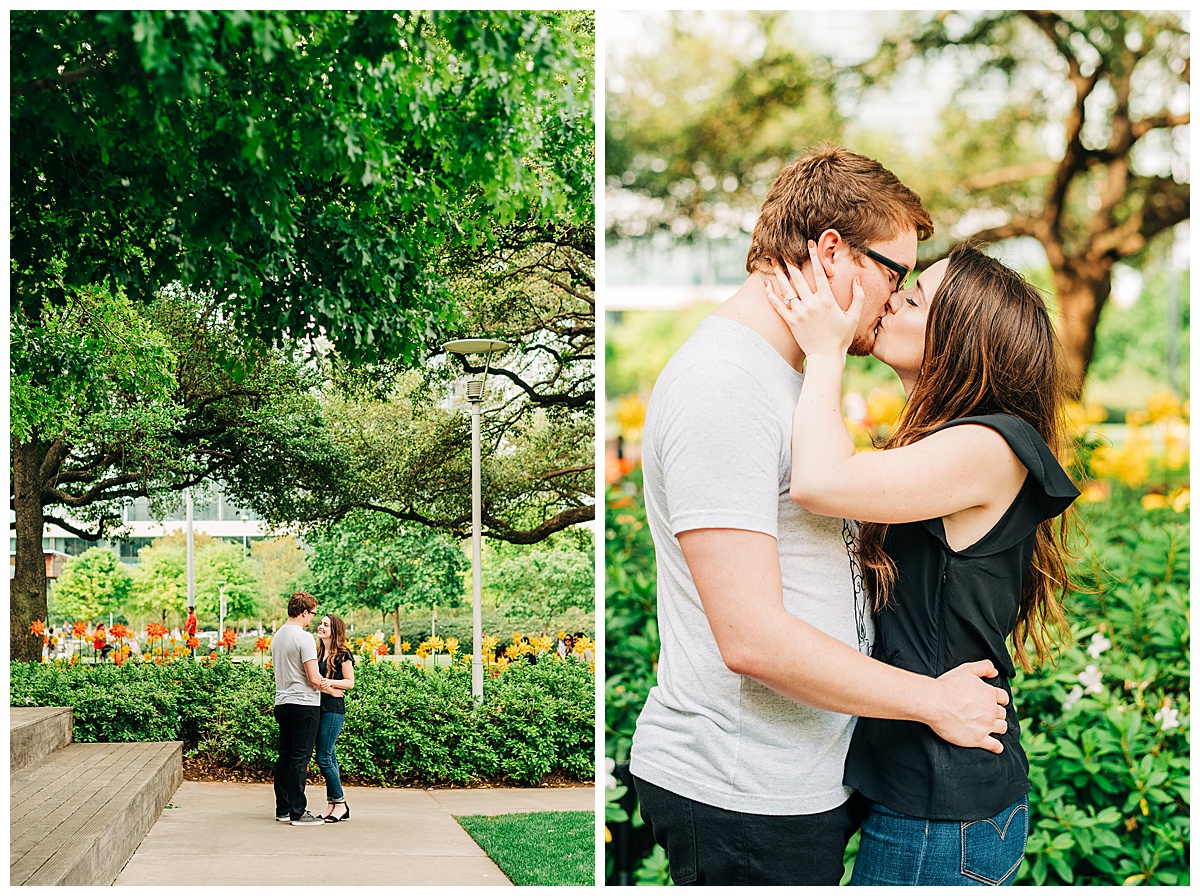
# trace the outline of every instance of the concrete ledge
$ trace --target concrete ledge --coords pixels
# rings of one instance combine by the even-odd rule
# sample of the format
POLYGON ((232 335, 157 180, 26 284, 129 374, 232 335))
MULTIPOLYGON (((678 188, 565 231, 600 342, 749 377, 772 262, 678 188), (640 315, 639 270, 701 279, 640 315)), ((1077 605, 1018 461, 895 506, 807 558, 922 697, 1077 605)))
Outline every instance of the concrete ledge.
POLYGON ((111 885, 182 782, 182 745, 178 742, 157 743, 73 744, 10 776, 10 885, 111 885))
POLYGON ((71 743, 73 739, 73 710, 69 707, 11 707, 10 711, 10 772, 15 772, 28 767, 49 754, 71 743))

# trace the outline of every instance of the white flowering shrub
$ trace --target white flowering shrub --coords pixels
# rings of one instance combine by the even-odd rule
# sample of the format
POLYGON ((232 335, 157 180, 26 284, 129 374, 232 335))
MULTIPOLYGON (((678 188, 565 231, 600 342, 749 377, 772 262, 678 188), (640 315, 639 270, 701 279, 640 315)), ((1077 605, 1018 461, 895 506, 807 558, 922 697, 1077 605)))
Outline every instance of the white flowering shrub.
POLYGON ((1088 540, 1074 569, 1075 588, 1065 606, 1076 638, 1057 663, 1013 681, 1033 787, 1029 845, 1018 883, 1188 885, 1190 712, 1189 689, 1189 517, 1169 507, 1147 507, 1132 490, 1115 487, 1105 501, 1082 507, 1088 540))

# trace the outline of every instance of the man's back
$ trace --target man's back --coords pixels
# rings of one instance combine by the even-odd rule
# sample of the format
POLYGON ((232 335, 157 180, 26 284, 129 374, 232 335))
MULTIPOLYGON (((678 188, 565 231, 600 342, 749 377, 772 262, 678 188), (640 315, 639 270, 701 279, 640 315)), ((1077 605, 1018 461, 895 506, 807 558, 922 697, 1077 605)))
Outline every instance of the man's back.
POLYGON ((320 694, 310 683, 304 668, 305 661, 316 660, 315 639, 299 625, 285 624, 273 635, 271 645, 272 663, 276 689, 275 704, 320 705, 320 694))

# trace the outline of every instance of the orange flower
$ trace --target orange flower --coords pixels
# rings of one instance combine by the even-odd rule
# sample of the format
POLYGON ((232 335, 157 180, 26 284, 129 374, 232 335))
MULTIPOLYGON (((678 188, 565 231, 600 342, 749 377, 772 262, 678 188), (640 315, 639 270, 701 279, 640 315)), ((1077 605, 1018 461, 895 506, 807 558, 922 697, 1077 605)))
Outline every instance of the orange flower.
POLYGON ((85 622, 81 621, 76 621, 72 627, 72 633, 75 638, 81 638, 86 634, 87 626, 85 622))
POLYGON ((380 644, 376 649, 376 653, 379 655, 387 655, 390 651, 388 645, 384 644, 380 644))
POLYGON ((255 645, 255 650, 257 651, 264 652, 270 649, 271 637, 264 636, 257 638, 255 645))
POLYGON ((39 620, 35 620, 31 623, 30 630, 31 634, 36 635, 45 635, 45 626, 44 621, 39 620))
POLYGON ((216 651, 210 652, 209 657, 210 660, 216 660, 217 656, 216 652, 214 652, 216 651))
POLYGON ((228 628, 223 632, 221 637, 218 642, 218 646, 225 647, 231 651, 236 646, 238 635, 234 629, 228 628))
POLYGON ((199 645, 199 641, 197 637, 193 636, 189 636, 186 642, 186 646, 193 651, 199 645))
POLYGON ((163 625, 156 623, 152 623, 147 626, 146 633, 147 637, 151 640, 159 639, 167 635, 168 629, 163 625))
POLYGON ((111 636, 115 639, 123 639, 129 636, 130 632, 123 624, 117 623, 112 626, 110 630, 111 636))
POLYGON ((117 666, 121 666, 125 659, 125 654, 120 651, 116 651, 113 655, 114 662, 117 666))

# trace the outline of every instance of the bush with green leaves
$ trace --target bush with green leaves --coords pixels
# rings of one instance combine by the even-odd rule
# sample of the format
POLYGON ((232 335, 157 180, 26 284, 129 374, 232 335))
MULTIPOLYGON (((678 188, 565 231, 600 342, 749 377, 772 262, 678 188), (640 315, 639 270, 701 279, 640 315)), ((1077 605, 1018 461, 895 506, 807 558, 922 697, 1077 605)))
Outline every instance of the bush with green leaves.
MULTIPOLYGON (((1112 480, 1101 502, 1078 504, 1087 543, 1077 546, 1065 608, 1072 625, 1072 638, 1054 663, 1015 677, 1013 687, 1031 770, 1031 824, 1027 854, 1017 881, 1024 884, 1188 884, 1190 713, 1189 684, 1189 523, 1187 514, 1112 480)), ((655 621, 655 571, 653 551, 640 494, 640 471, 608 489, 606 517, 606 754, 618 764, 626 761, 637 715, 655 679, 658 643, 655 621)), ((616 869, 614 850, 608 850, 606 879, 612 884, 619 875, 634 883, 667 883, 665 855, 645 834, 633 800, 616 777, 606 789, 608 827, 614 841, 632 839, 634 867, 616 869)), ((856 842, 852 841, 846 862, 852 863, 856 842)))
MULTIPOLYGON (((465 664, 426 668, 393 663, 363 664, 356 672, 355 688, 347 695, 347 720, 338 741, 339 766, 347 780, 389 786, 466 784, 493 782, 532 787, 551 776, 586 782, 594 777, 594 675, 582 659, 552 657, 533 664, 517 663, 485 682, 483 703, 477 707, 471 695, 470 668, 465 664)), ((278 728, 273 716, 274 688, 271 672, 251 663, 232 663, 222 656, 213 662, 111 665, 12 663, 10 671, 11 706, 73 706, 77 742, 183 741, 185 756, 203 758, 208 766, 269 775, 277 755, 278 728)))

